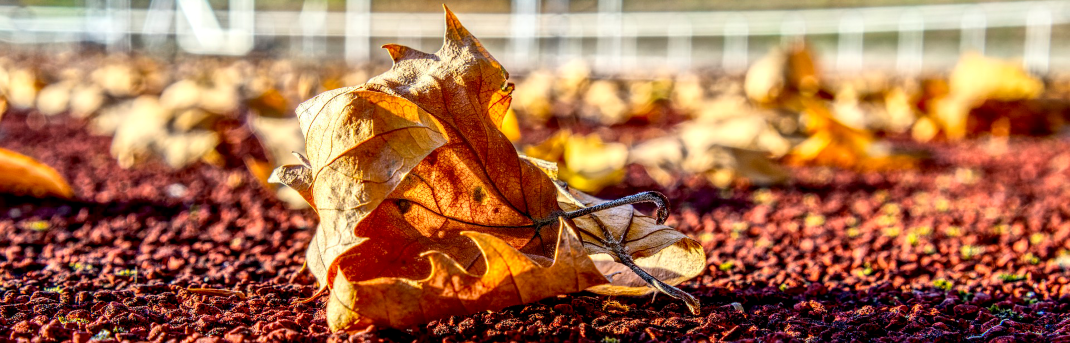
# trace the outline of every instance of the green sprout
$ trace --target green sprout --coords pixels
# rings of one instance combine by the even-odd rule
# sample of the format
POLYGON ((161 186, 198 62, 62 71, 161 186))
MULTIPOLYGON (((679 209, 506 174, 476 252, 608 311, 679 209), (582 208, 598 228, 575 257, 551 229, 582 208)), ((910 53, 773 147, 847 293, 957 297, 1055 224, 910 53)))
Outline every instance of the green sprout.
POLYGON ((133 277, 133 281, 136 283, 137 282, 138 272, 136 268, 132 269, 124 269, 116 271, 114 274, 118 276, 127 277, 133 277))
POLYGON ((870 263, 869 264, 868 262, 863 265, 864 269, 863 268, 862 274, 866 276, 870 276, 874 274, 875 272, 870 263))
POLYGON ((774 197, 772 193, 769 189, 763 189, 756 190, 752 195, 752 201, 758 204, 769 204, 774 201, 774 197))
POLYGON ((940 278, 933 281, 932 284, 934 287, 947 291, 951 290, 954 284, 950 281, 942 278, 940 278))
POLYGON ((988 309, 993 315, 999 318, 1006 319, 1016 320, 1021 320, 1021 316, 1017 313, 1011 308, 1002 308, 997 305, 991 305, 988 309))
POLYGON ((33 231, 41 232, 46 231, 52 227, 47 221, 39 220, 35 220, 27 223, 25 227, 33 231))
POLYGON ((734 262, 730 261, 726 261, 718 265, 718 268, 720 271, 727 272, 734 268, 734 262))
POLYGON ((806 216, 804 223, 805 223, 805 226, 812 227, 820 226, 826 223, 826 219, 823 215, 815 214, 811 214, 806 216))
POLYGON ((83 324, 87 324, 91 323, 87 320, 82 318, 71 318, 65 315, 57 317, 57 320, 62 324, 74 323, 83 324))
POLYGON ((93 265, 85 263, 79 262, 72 262, 68 264, 70 265, 69 266, 72 270, 76 272, 87 271, 91 271, 95 268, 93 265))
POLYGON ((1015 282, 1022 281, 1027 279, 1029 275, 1021 275, 1005 273, 1000 273, 996 276, 1004 282, 1015 282))
POLYGON ((934 203, 936 209, 940 212, 945 212, 949 211, 950 207, 950 202, 948 199, 944 198, 938 198, 934 203))
POLYGON ((917 246, 919 242, 919 238, 917 233, 913 232, 911 232, 906 236, 908 244, 911 246, 917 246))
POLYGON ((1037 245, 1044 241, 1046 239, 1046 235, 1042 233, 1034 233, 1029 236, 1029 240, 1032 245, 1037 245))
POLYGON ((1032 265, 1036 265, 1040 263, 1040 261, 1039 257, 1038 257, 1032 253, 1027 253, 1022 257, 1023 261, 1032 265))
POLYGON ((960 254, 963 259, 968 260, 972 259, 982 254, 984 254, 985 250, 984 246, 965 245, 960 248, 960 254))

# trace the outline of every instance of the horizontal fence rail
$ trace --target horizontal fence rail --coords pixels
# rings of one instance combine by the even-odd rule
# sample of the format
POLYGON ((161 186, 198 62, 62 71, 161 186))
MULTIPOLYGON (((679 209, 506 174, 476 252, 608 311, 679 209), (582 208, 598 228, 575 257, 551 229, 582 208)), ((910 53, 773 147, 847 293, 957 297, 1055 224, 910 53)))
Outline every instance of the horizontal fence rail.
MULTIPOLYGON (((692 69, 695 38, 720 39, 719 66, 729 70, 741 70, 752 58, 750 42, 756 37, 791 37, 811 35, 836 35, 833 55, 836 69, 857 70, 863 68, 865 33, 895 33, 895 69, 906 74, 920 72, 926 31, 959 31, 959 49, 984 52, 991 38, 986 33, 989 28, 1025 28, 1022 53, 1024 66, 1037 73, 1047 73, 1052 64, 1052 26, 1070 24, 1070 1, 1030 1, 942 5, 747 11, 685 12, 621 12, 621 0, 600 0, 597 13, 541 13, 538 0, 514 0, 513 13, 461 13, 465 26, 484 40, 501 40, 505 51, 498 56, 520 70, 555 65, 574 59, 587 59, 596 72, 609 73, 636 68, 670 67, 692 69), (655 59, 639 52, 639 39, 664 40, 664 51, 655 59)), ((344 47, 342 55, 354 64, 372 60, 372 40, 408 41, 420 49, 422 40, 442 37, 442 13, 398 13, 370 12, 370 0, 346 0, 346 12, 328 11, 325 0, 307 0, 300 11, 257 11, 254 0, 230 0, 227 10, 212 9, 207 0, 153 0, 147 8, 131 8, 128 0, 86 0, 86 7, 32 7, 0 6, 0 43, 33 44, 96 42, 114 50, 155 49, 171 42, 187 53, 217 55, 244 55, 257 48, 257 42, 274 39, 292 42, 306 57, 322 57, 331 53, 327 42, 344 47)))

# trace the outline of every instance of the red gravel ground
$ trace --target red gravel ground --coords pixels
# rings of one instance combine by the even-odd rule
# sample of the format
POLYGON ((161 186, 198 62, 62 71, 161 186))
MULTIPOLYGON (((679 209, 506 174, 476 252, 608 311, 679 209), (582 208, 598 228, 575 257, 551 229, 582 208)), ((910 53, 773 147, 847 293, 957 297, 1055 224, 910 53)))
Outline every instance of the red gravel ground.
MULTIPOLYGON (((663 190, 674 202, 670 224, 702 241, 709 255, 709 271, 681 287, 702 299, 704 314, 692 317, 681 303, 667 297, 612 298, 580 293, 489 313, 443 319, 409 330, 373 328, 357 334, 330 333, 326 327, 323 299, 305 305, 293 302, 314 293, 313 278, 298 271, 317 219, 313 211, 288 211, 238 165, 219 167, 200 164, 176 173, 157 163, 125 171, 108 154, 110 138, 87 135, 83 123, 68 119, 49 122, 37 117, 9 113, 0 124, 0 146, 38 158, 69 178, 79 198, 69 201, 0 196, 0 341, 185 341, 552 341, 619 342, 658 341, 863 341, 966 342, 1070 341, 1070 203, 1070 138, 1013 138, 1008 142, 983 140, 949 145, 919 146, 931 150, 934 159, 922 169, 878 174, 815 167, 796 169, 790 184, 766 189, 742 186, 716 190, 697 177, 683 178, 678 186, 663 190), (239 290, 245 297, 196 295, 188 286, 239 290)), ((624 185, 605 191, 611 196, 658 188, 640 168, 632 167, 624 185)), ((241 141, 240 129, 230 140, 241 141)))

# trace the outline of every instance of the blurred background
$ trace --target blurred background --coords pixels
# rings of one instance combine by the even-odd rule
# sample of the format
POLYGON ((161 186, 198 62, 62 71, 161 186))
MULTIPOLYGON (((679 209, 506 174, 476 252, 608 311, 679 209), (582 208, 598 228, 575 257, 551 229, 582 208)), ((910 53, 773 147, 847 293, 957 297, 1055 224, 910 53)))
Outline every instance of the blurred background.
MULTIPOLYGON (((787 38, 806 36, 831 72, 853 72, 873 68, 908 73, 949 68, 963 51, 977 51, 994 57, 1018 57, 1029 70, 1040 73, 1063 69, 1070 63, 1070 5, 1067 1, 765 0, 758 1, 516 0, 465 1, 447 3, 496 56, 514 71, 558 67, 573 60, 585 60, 596 73, 687 71, 704 67, 738 72, 787 38)), ((5 0, 0 3, 0 42, 22 48, 51 48, 73 44, 99 45, 110 51, 143 51, 164 56, 191 54, 243 56, 253 54, 276 57, 314 59, 343 59, 352 64, 389 61, 376 47, 386 43, 400 43, 431 52, 439 47, 442 30, 440 0, 393 1, 351 0, 5 0)))

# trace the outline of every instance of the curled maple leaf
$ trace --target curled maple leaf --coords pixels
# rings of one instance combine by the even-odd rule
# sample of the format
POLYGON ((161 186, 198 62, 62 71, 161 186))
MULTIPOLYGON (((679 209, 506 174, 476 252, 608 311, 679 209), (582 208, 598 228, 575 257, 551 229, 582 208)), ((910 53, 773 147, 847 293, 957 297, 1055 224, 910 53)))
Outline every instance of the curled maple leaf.
MULTIPOLYGON (((307 253, 307 266, 323 287, 330 289, 333 301, 347 305, 328 308, 329 325, 336 329, 356 328, 369 322, 400 326, 414 324, 418 319, 392 320, 376 316, 373 309, 389 302, 370 304, 354 302, 383 301, 383 296, 354 298, 354 284, 396 282, 408 285, 438 269, 455 276, 459 270, 469 275, 490 275, 500 268, 476 237, 496 236, 493 246, 512 249, 506 256, 522 256, 536 264, 553 265, 587 281, 549 290, 538 290, 539 297, 524 296, 506 297, 480 295, 504 292, 531 292, 506 285, 503 291, 491 286, 470 296, 477 301, 461 309, 439 301, 420 305, 450 309, 438 315, 459 314, 517 304, 556 294, 578 291, 605 280, 585 255, 567 260, 554 260, 560 230, 553 226, 560 214, 552 181, 530 162, 520 160, 508 139, 499 130, 509 105, 512 86, 507 80, 508 74, 459 23, 447 9, 446 43, 435 55, 396 45, 385 45, 395 62, 391 70, 360 86, 333 90, 319 95, 299 106, 298 116, 306 142, 307 159, 303 164, 280 167, 272 178, 297 189, 318 212, 321 222, 307 253)), ((511 279, 530 277, 513 268, 511 279)), ((500 263, 526 263, 515 259, 500 263)))
MULTIPOLYGON (((298 116, 308 155, 300 164, 277 168, 271 178, 295 189, 318 211, 321 222, 306 254, 307 267, 330 297, 327 313, 329 326, 335 330, 358 330, 370 324, 406 327, 447 315, 460 315, 525 303, 555 295, 583 290, 608 281, 581 248, 576 229, 564 221, 617 205, 649 200, 640 196, 566 212, 559 207, 557 185, 541 168, 548 167, 521 158, 501 130, 514 90, 504 70, 447 8, 445 43, 434 55, 398 45, 385 45, 395 63, 391 69, 362 85, 325 92, 298 106, 298 116)), ((667 204, 661 204, 657 224, 667 217, 667 204)))

